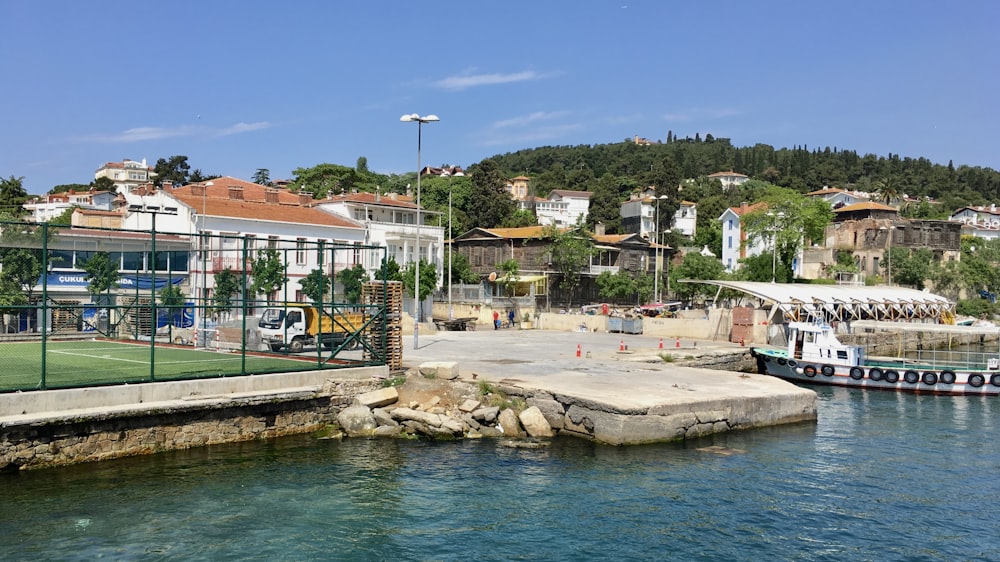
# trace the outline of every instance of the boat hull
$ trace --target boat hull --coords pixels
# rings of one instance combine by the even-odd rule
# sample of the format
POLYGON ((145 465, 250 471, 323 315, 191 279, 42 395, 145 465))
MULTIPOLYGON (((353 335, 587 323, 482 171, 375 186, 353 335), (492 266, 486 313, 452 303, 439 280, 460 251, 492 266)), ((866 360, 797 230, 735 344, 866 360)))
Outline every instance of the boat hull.
POLYGON ((809 384, 821 384, 856 388, 930 394, 955 395, 1000 396, 1000 372, 986 370, 974 371, 942 369, 927 365, 872 363, 857 366, 791 360, 783 350, 753 348, 752 353, 756 358, 759 372, 791 381, 809 384))

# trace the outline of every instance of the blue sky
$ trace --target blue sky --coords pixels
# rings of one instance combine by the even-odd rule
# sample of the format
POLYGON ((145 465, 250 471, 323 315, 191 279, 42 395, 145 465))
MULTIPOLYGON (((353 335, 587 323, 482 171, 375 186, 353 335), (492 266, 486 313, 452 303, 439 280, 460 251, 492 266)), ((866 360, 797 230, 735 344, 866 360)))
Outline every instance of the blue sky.
POLYGON ((1000 54, 995 27, 1000 18, 1000 3, 993 1, 726 1, 678 2, 645 0, 460 2, 236 1, 104 2, 0 1, 0 74, 4 79, 0 118, 0 177, 23 176, 28 193, 39 194, 60 183, 88 183, 103 162, 186 155, 193 169, 249 179, 257 168, 269 168, 272 178, 291 178, 293 169, 326 162, 351 166, 363 155, 372 170, 389 174, 416 169, 417 126, 398 121, 404 113, 437 114, 442 121, 423 126, 423 165, 469 165, 492 155, 539 146, 613 143, 636 135, 655 140, 698 133, 730 138, 735 145, 835 147, 882 155, 890 153, 1000 169, 997 133, 1000 128, 1000 54))

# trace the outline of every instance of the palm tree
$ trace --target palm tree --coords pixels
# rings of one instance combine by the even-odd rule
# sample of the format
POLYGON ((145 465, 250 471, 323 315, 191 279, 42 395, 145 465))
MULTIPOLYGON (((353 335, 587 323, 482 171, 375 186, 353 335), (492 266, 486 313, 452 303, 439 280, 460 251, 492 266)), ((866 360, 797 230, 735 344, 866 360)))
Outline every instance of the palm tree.
POLYGON ((895 176, 889 176, 882 179, 877 183, 877 188, 878 200, 887 205, 892 205, 894 201, 898 201, 901 195, 898 182, 895 176))

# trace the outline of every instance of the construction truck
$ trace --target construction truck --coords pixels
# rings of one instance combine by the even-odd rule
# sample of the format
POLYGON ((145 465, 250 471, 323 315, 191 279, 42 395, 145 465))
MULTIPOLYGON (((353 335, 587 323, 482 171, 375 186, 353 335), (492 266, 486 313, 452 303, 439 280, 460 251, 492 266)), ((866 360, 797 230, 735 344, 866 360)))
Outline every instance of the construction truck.
MULTIPOLYGON (((269 346, 272 351, 277 352, 284 348, 293 353, 301 352, 305 346, 322 346, 327 349, 343 344, 352 334, 361 330, 364 323, 364 313, 334 311, 332 315, 328 313, 323 313, 315 307, 302 303, 286 303, 282 305, 274 305, 264 310, 258 323, 261 342, 269 346)), ((355 338, 348 347, 353 349, 360 343, 355 338)))

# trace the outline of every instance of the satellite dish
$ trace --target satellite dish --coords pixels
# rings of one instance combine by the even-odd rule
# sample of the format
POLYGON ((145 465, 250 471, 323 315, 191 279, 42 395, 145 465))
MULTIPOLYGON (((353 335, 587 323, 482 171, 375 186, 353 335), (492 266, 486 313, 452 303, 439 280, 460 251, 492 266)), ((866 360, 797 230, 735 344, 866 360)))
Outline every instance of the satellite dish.
POLYGON ((488 278, 490 282, 495 282, 497 278, 497 273, 495 272, 491 272, 488 278))

